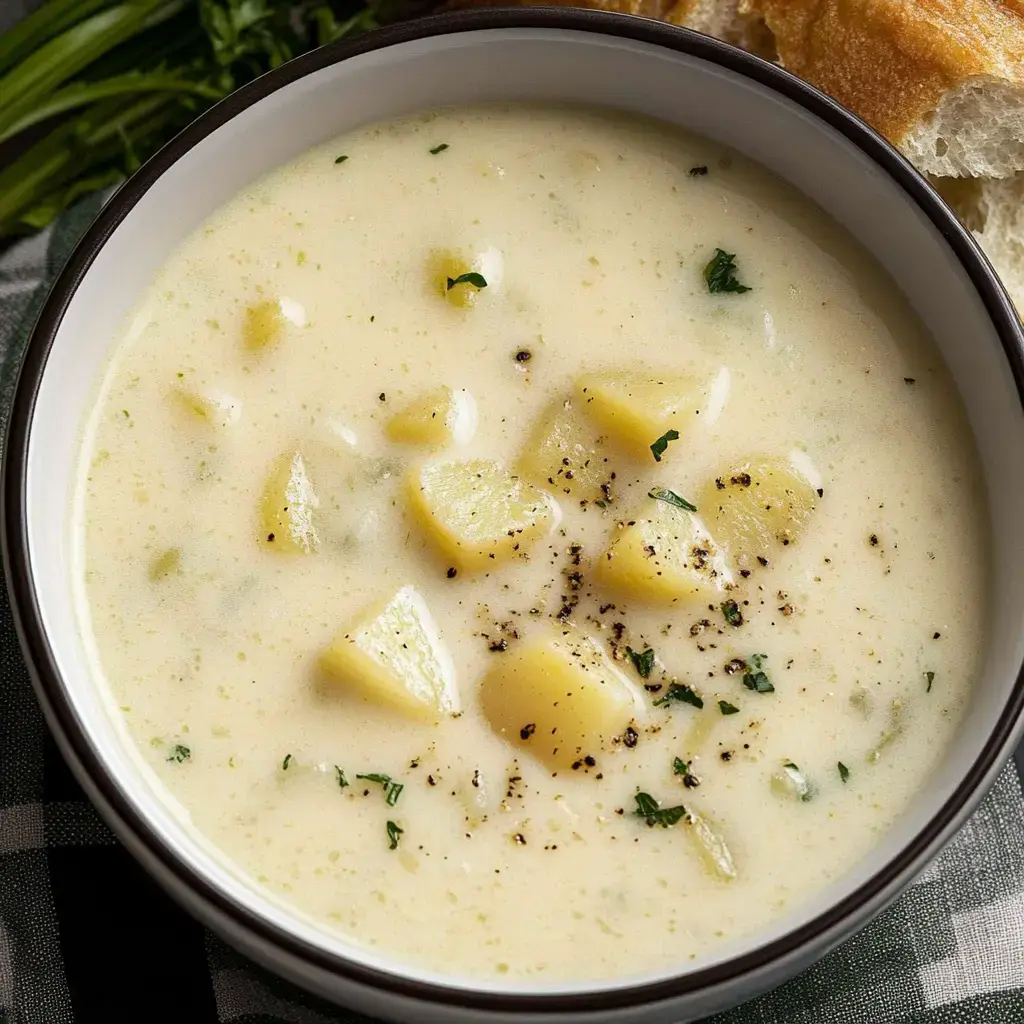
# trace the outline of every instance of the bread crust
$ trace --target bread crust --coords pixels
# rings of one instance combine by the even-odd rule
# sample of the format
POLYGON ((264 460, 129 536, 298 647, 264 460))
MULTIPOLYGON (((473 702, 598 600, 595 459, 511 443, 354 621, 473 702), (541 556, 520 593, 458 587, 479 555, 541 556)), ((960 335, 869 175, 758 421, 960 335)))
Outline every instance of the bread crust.
POLYGON ((808 80, 852 110, 887 137, 899 143, 921 122, 934 114, 944 94, 971 79, 992 79, 1024 87, 1024 0, 743 0, 741 10, 762 15, 774 35, 782 66, 808 80))

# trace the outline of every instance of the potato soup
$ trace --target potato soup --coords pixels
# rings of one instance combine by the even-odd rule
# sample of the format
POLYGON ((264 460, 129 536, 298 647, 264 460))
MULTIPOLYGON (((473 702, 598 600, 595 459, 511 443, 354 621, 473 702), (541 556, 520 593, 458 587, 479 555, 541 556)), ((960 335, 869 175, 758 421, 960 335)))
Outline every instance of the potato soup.
POLYGON ((157 276, 116 345, 86 428, 75 514, 84 629, 140 752, 193 823, 247 878, 322 927, 405 962, 456 974, 526 983, 608 978, 678 967, 765 926, 852 868, 904 808, 941 757, 967 697, 984 628, 985 539, 971 436, 938 353, 880 269, 812 204, 739 156, 654 123, 582 110, 512 106, 445 111, 366 128, 312 151, 245 190, 185 242, 157 276))

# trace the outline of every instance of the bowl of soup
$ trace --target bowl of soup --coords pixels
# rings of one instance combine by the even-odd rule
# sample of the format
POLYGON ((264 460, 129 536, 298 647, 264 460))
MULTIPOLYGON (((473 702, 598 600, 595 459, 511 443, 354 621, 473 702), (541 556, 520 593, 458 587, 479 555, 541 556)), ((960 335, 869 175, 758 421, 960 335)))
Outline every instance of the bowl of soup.
POLYGON ((260 963, 339 1003, 395 1021, 682 1021, 732 1005, 784 980, 865 924, 932 858, 978 802, 1020 733, 1024 552, 1015 536, 1022 509, 1021 326, 972 239, 908 164, 859 121, 779 68, 687 31, 594 12, 495 11, 434 18, 312 53, 245 87, 184 132, 117 193, 77 250, 41 313, 18 386, 4 461, 6 574, 39 697, 66 758, 120 839, 189 911, 260 963))

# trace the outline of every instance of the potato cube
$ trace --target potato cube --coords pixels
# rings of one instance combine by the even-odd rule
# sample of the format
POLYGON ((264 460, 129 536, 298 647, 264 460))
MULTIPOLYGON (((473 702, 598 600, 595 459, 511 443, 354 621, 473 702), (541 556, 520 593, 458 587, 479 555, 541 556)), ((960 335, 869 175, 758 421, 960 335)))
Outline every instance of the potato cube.
POLYGON ((721 834, 708 823, 699 813, 691 811, 684 816, 684 824, 705 870, 712 876, 724 881, 734 880, 738 875, 730 851, 721 834))
POLYGON ((284 553, 311 553, 319 546, 319 539, 314 522, 314 513, 320 503, 307 474, 302 454, 296 452, 283 455, 274 462, 265 484, 260 505, 261 535, 260 542, 269 549, 284 553))
POLYGON ((435 622, 423 599, 413 586, 403 586, 390 600, 371 607, 339 631, 321 658, 321 666, 333 679, 364 698, 401 711, 415 717, 434 720, 460 710, 454 665, 435 622))
POLYGON ((516 464, 517 473, 534 485, 579 499, 606 500, 610 493, 613 471, 608 452, 601 443, 598 429, 569 402, 557 400, 545 410, 529 435, 516 464))
POLYGON ((652 498, 622 527, 607 550, 598 558, 595 568, 597 581, 629 597, 661 604, 715 602, 734 582, 723 555, 697 515, 668 502, 652 498))
POLYGON ((172 389, 171 396, 180 408, 196 420, 223 429, 237 423, 241 417, 242 402, 227 393, 214 388, 180 386, 172 389))
POLYGON ((555 508, 548 497, 496 463, 481 460, 442 462, 422 465, 410 475, 408 489, 410 505, 415 520, 449 566, 459 571, 474 572, 488 569, 525 551, 546 532, 554 518, 555 508))
MULTIPOLYGON (((682 438, 695 419, 703 398, 700 388, 691 377, 676 375, 654 376, 623 370, 582 376, 577 383, 577 394, 581 407, 606 436, 638 460, 647 461, 652 459, 651 445, 669 430, 674 428, 682 438)), ((674 454, 678 447, 670 444, 661 458, 674 454)))
POLYGON ((564 768, 611 749, 613 737, 620 736, 644 708, 639 695, 594 639, 566 624, 518 642, 496 659, 480 684, 481 707, 492 729, 507 741, 531 753, 552 769, 564 768))
POLYGON ((476 404, 467 390, 454 391, 446 385, 417 396, 388 420, 386 427, 387 437, 396 442, 428 446, 440 446, 450 442, 467 443, 475 432, 477 417, 476 404))
POLYGON ((743 569, 752 569, 764 564, 799 537, 817 506, 818 496, 812 484, 785 459, 771 456, 750 459, 730 469, 706 487, 699 505, 715 534, 728 551, 735 565, 743 569))
POLYGON ((286 321, 279 302, 272 300, 264 300, 247 307, 244 314, 242 335, 244 347, 251 351, 260 351, 278 342, 284 333, 286 321))
POLYGON ((428 278, 430 290, 439 295, 450 305, 460 308, 470 308, 476 304, 484 288, 492 283, 480 272, 479 260, 474 260, 452 250, 435 250, 430 255, 428 261, 428 278))

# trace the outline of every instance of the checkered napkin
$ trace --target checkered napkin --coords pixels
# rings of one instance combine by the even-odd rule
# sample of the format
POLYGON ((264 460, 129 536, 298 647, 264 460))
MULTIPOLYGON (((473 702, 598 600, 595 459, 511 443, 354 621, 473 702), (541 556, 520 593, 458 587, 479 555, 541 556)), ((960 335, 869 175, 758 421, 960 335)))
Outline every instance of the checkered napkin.
MULTIPOLYGON (((118 844, 79 790, 48 736, 21 658, 6 597, 0 597, 0 1024, 359 1024, 373 1024, 358 1015, 335 1010, 255 967, 192 921, 155 887, 118 844)), ((892 907, 863 932, 795 980, 764 997, 714 1019, 714 1024, 941 1024, 1024 1024, 1024 796, 1016 766, 1008 766, 979 810, 947 850, 892 907)), ((6 417, 23 347, 49 286, 101 203, 92 197, 67 214, 50 230, 0 255, 0 416, 6 417)))

